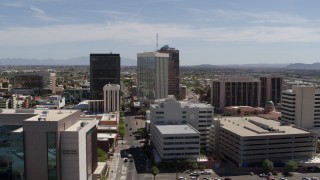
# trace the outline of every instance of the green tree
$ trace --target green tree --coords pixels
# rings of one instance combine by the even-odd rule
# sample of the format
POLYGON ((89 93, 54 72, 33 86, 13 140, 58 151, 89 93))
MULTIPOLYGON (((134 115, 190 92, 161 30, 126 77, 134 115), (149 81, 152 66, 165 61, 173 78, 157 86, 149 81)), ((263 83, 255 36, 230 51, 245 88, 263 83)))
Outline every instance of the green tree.
POLYGON ((8 88, 9 83, 7 82, 3 82, 2 85, 3 88, 8 88))
POLYGON ((125 133, 125 123, 123 117, 121 117, 120 120, 118 128, 118 132, 121 137, 124 137, 125 133))
POLYGON ((288 172, 290 172, 295 171, 298 167, 298 165, 296 161, 291 160, 287 162, 285 166, 285 170, 288 172))
POLYGON ((148 140, 149 138, 148 132, 147 132, 146 128, 138 128, 136 133, 140 136, 141 136, 141 138, 148 140))
POLYGON ((156 175, 159 173, 159 169, 155 166, 154 165, 151 169, 151 172, 154 178, 154 180, 155 180, 156 175))
POLYGON ((241 115, 241 109, 238 108, 237 110, 237 114, 240 115, 241 115))
POLYGON ((267 171, 272 171, 274 169, 274 165, 273 162, 268 159, 265 159, 262 163, 263 170, 264 169, 267 171))
POLYGON ((104 150, 100 149, 102 148, 97 148, 98 161, 101 162, 105 162, 107 159, 107 155, 104 150))

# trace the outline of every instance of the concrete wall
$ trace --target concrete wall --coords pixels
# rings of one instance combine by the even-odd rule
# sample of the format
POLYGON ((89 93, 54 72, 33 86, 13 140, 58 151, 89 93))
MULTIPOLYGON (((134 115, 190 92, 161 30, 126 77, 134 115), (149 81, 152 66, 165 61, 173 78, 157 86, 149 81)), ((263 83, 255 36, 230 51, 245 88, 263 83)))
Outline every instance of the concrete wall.
MULTIPOLYGON (((80 166, 80 154, 81 154, 83 158, 83 147, 83 140, 81 140, 80 141, 78 132, 74 132, 66 131, 65 132, 61 132, 61 159, 62 179, 65 180, 80 180, 80 172, 87 172, 82 168, 86 166, 80 166)), ((85 174, 84 178, 87 175, 85 174)), ((82 164, 84 163, 86 162, 82 162, 82 164)))
MULTIPOLYGON (((47 132, 58 132, 58 126, 57 121, 24 121, 23 124, 24 131, 25 157, 25 164, 26 180, 33 180, 38 179, 44 180, 48 179, 48 165, 47 158, 48 154, 47 149, 47 132)), ((60 180, 59 151, 58 153, 59 145, 59 133, 57 133, 56 140, 57 138, 56 144, 57 152, 56 150, 57 158, 57 168, 56 166, 58 178, 60 180)))
POLYGON ((295 125, 299 127, 307 128, 313 128, 314 126, 315 98, 315 89, 314 85, 309 87, 297 87, 293 89, 296 95, 296 99, 295 104, 296 102, 295 111, 295 125))

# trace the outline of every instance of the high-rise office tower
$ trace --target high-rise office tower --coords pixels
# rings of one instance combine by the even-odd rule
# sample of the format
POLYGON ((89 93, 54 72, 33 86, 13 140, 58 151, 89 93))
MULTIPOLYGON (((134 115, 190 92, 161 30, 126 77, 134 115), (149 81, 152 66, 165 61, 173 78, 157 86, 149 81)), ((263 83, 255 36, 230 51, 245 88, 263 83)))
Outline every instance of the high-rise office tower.
POLYGON ((222 111, 224 107, 229 106, 247 106, 260 107, 260 90, 261 86, 260 84, 260 80, 252 77, 219 77, 219 78, 212 80, 211 91, 211 103, 215 108, 222 111))
POLYGON ((103 87, 107 84, 120 84, 120 54, 90 54, 90 87, 91 99, 96 100, 102 100, 103 98, 103 87))
POLYGON ((151 52, 147 52, 143 53, 137 53, 137 64, 138 94, 138 101, 145 101, 149 102, 158 99, 166 98, 168 95, 168 65, 169 55, 168 53, 151 52))
POLYGON ((179 96, 179 50, 174 49, 176 48, 169 47, 168 45, 164 45, 160 50, 157 51, 163 53, 167 53, 169 54, 168 71, 168 95, 174 95, 177 99, 179 96))
POLYGON ((293 89, 289 90, 282 91, 281 108, 281 121, 288 123, 294 124, 295 126, 303 128, 308 129, 320 128, 320 91, 319 87, 313 86, 293 86, 293 89))
POLYGON ((108 84, 103 87, 104 97, 104 112, 106 113, 118 111, 120 110, 120 85, 114 84, 108 84))
POLYGON ((281 100, 281 95, 283 88, 283 77, 279 76, 262 76, 264 77, 260 77, 261 85, 261 107, 264 107, 267 101, 271 100, 276 106, 281 100))

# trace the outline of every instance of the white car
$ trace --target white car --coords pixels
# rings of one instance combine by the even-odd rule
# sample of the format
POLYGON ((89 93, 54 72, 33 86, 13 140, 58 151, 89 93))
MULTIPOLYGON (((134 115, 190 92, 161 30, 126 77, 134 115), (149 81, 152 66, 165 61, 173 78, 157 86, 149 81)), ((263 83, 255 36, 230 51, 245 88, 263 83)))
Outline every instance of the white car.
POLYGON ((183 177, 179 177, 178 180, 185 180, 187 179, 183 177))

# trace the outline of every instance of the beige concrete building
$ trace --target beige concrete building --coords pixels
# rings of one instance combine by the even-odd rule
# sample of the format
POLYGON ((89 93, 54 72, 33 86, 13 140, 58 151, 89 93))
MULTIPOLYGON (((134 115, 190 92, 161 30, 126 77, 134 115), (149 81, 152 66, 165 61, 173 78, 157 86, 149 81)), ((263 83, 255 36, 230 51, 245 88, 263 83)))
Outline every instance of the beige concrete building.
POLYGON ((281 111, 281 120, 286 123, 290 123, 302 128, 311 129, 320 129, 320 91, 319 87, 315 86, 293 86, 292 90, 286 90, 282 92, 281 111))
POLYGON ((252 167, 261 166, 262 161, 266 159, 273 161, 275 166, 284 166, 285 162, 289 160, 305 160, 313 158, 316 154, 316 150, 317 134, 292 126, 285 126, 280 124, 280 122, 272 120, 268 120, 257 117, 224 117, 214 121, 214 130, 211 130, 212 134, 210 141, 211 145, 211 151, 220 156, 230 163, 238 167, 252 167))
POLYGON ((56 94, 56 79, 57 81, 56 73, 50 73, 50 89, 52 92, 52 94, 56 94))
POLYGON ((183 85, 180 84, 179 88, 180 90, 179 91, 179 95, 180 99, 186 99, 187 93, 187 86, 183 85))
POLYGON ((35 110, 27 109, 15 110, 11 109, 5 110, 0 110, 0 129, 1 133, 0 138, 2 142, 5 140, 11 143, 0 145, 0 162, 8 162, 12 165, 1 169, 1 177, 6 179, 47 180, 47 179, 85 180, 94 179, 94 173, 97 167, 97 130, 95 121, 90 121, 80 120, 81 111, 71 110, 35 110))
POLYGON ((211 104, 218 110, 222 111, 224 107, 229 106, 247 106, 258 107, 260 106, 261 88, 261 84, 260 80, 252 77, 219 77, 219 78, 212 80, 211 87, 211 104))
POLYGON ((120 85, 116 84, 107 84, 103 87, 104 101, 104 113, 114 112, 117 111, 119 112, 120 108, 120 85))
POLYGON ((86 102, 88 106, 87 105, 87 110, 91 113, 103 113, 104 111, 104 107, 105 101, 103 100, 87 100, 84 102, 86 102))

